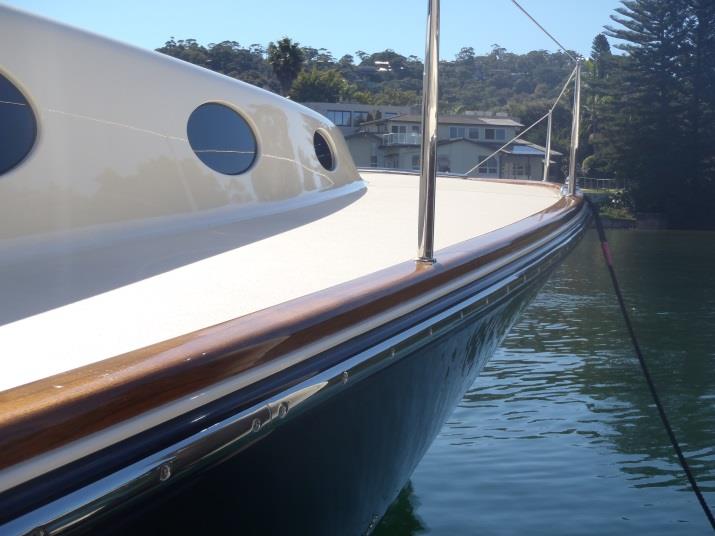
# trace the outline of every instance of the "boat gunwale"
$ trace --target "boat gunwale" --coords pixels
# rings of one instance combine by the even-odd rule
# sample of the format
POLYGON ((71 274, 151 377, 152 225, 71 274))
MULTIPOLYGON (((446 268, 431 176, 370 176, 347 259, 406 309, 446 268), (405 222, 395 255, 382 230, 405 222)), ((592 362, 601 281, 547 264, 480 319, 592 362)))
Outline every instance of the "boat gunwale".
MULTIPOLYGON (((404 329, 404 319, 392 323, 403 324, 403 328, 384 326, 327 352, 332 355, 332 365, 311 375, 303 374, 305 380, 290 384, 284 390, 236 404, 237 393, 208 405, 231 406, 231 412, 212 421, 203 408, 194 411, 214 424, 199 427, 184 439, 168 443, 158 449, 145 451, 144 457, 124 460, 124 465, 108 468, 107 461, 114 460, 119 444, 90 457, 95 478, 82 482, 65 496, 38 503, 38 494, 61 487, 69 489, 61 480, 77 481, 79 460, 68 467, 59 481, 51 475, 28 483, 20 493, 13 493, 12 498, 16 508, 30 497, 34 498, 35 506, 7 518, 10 522, 2 527, 12 532, 23 533, 41 529, 51 534, 80 522, 92 522, 130 504, 133 499, 161 489, 165 484, 161 477, 164 466, 171 467, 171 482, 184 479, 204 467, 210 467, 254 444, 283 424, 353 385, 408 357, 414 349, 432 340, 446 336, 455 327, 496 309, 545 278, 574 247, 584 230, 585 211, 581 210, 579 218, 560 228, 530 253, 451 294, 439 303, 432 303, 422 309, 416 323, 404 329)), ((126 441, 146 443, 138 437, 126 441)), ((183 422, 195 421, 188 414, 183 422)))
MULTIPOLYGON (((583 200, 579 197, 561 197, 548 208, 507 226, 438 251, 438 263, 429 266, 407 261, 352 281, 204 329, 15 388, 0 393, 0 433, 4 439, 1 470, 66 445, 185 396, 190 396, 221 381, 241 375, 319 340, 343 331, 366 318, 374 317, 416 297, 443 286, 461 276, 511 253, 524 249, 579 213, 583 200), (36 433, 37 429, 47 431, 40 438, 36 433)), ((532 185, 532 181, 516 181, 532 185)))

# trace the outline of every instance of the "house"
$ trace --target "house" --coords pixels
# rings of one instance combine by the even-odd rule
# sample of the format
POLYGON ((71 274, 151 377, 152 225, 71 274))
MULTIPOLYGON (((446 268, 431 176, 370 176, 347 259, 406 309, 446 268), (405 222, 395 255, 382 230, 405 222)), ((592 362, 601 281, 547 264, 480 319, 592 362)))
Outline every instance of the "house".
MULTIPOLYGON (((467 115, 439 116, 437 160, 438 171, 476 177, 542 180, 545 154, 545 148, 527 141, 517 140, 504 147, 507 142, 515 137, 523 125, 503 113, 474 112, 467 115), (487 160, 495 151, 499 152, 487 160)), ((357 166, 407 170, 420 170, 421 120, 420 116, 407 113, 362 122, 354 132, 344 136, 357 166)), ((562 154, 552 150, 552 158, 559 158, 562 154)))
POLYGON ((339 128, 344 136, 350 135, 358 131, 359 127, 366 122, 393 117, 410 113, 411 108, 407 106, 373 105, 353 103, 304 102, 303 105, 316 111, 327 117, 330 120, 339 128))

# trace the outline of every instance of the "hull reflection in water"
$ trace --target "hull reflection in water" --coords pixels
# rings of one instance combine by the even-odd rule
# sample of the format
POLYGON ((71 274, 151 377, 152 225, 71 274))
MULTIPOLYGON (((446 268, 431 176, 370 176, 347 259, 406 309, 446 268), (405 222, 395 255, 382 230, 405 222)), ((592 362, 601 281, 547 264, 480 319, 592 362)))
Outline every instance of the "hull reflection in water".
POLYGON ((135 512, 131 520, 113 529, 117 531, 148 534, 178 531, 238 531, 242 534, 299 534, 352 535, 371 531, 400 491, 458 401, 492 354, 523 308, 538 290, 544 280, 543 276, 523 291, 511 295, 485 315, 463 320, 446 334, 417 349, 410 349, 411 355, 382 370, 365 381, 357 382, 318 407, 293 419, 235 457, 208 472, 195 484, 181 490, 158 507, 135 512))

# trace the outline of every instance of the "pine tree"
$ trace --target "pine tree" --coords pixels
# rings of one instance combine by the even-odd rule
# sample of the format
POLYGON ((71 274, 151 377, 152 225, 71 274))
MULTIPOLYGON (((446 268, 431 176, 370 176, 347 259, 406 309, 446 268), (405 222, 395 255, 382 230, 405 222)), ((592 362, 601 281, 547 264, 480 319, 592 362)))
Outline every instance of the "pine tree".
POLYGON ((687 53, 684 47, 688 27, 684 0, 623 0, 623 6, 616 9, 617 14, 610 17, 619 27, 607 26, 607 35, 623 41, 616 46, 627 53, 616 76, 612 77, 609 84, 613 97, 607 120, 611 157, 617 159, 612 165, 630 178, 634 196, 641 210, 662 212, 677 220, 681 217, 673 195, 683 184, 681 155, 687 143, 682 116, 686 93, 682 83, 683 58, 687 53))
POLYGON ((609 71, 612 54, 610 45, 607 38, 603 33, 599 33, 594 39, 592 45, 591 58, 594 67, 593 72, 595 79, 602 80, 607 77, 609 71))
POLYGON ((582 114, 583 118, 582 139, 579 144, 583 171, 589 177, 602 177, 613 174, 608 161, 603 156, 603 140, 601 134, 601 124, 603 120, 604 104, 609 96, 609 75, 613 67, 614 62, 608 38, 600 32, 593 40, 591 56, 587 62, 583 82, 582 114))
POLYGON ((715 121, 715 31, 715 4, 710 0, 686 0, 688 33, 684 44, 687 53, 683 67, 683 82, 688 94, 684 122, 688 133, 689 143, 685 152, 686 157, 685 168, 688 181, 686 188, 683 210, 695 218, 694 224, 700 227, 715 227, 715 219, 712 215, 712 209, 715 202, 715 135, 713 131, 713 121, 715 121))

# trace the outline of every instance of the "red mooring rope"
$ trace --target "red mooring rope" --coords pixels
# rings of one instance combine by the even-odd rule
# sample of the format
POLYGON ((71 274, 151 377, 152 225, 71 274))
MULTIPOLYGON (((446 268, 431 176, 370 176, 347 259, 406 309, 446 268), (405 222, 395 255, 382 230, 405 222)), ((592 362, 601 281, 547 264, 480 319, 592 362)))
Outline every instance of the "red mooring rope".
POLYGON ((715 532, 715 518, 703 495, 678 442, 661 401, 643 355, 626 307, 613 265, 613 259, 600 216, 598 208, 587 196, 586 201, 594 216, 596 227, 601 245, 603 256, 608 269, 615 293, 618 300, 621 312, 646 381, 662 422, 667 432, 674 450, 691 486, 714 532, 715 532))

